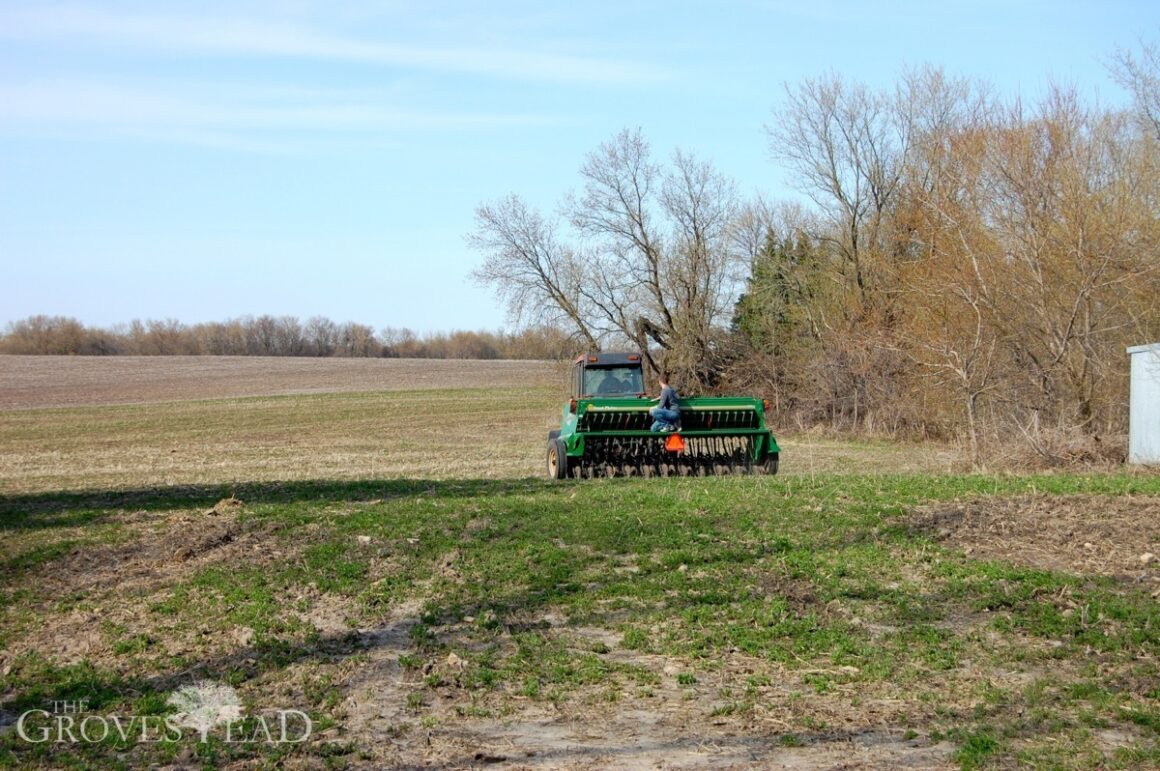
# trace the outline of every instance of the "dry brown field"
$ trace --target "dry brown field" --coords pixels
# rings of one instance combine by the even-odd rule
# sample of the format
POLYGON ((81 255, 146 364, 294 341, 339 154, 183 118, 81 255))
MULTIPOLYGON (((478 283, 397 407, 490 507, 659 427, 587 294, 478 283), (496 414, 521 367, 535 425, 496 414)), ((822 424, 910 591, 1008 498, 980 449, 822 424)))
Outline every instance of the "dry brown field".
POLYGON ((557 365, 545 362, 249 358, 243 357, 4 357, 0 364, 0 492, 99 489, 280 480, 527 476, 537 472, 543 434, 555 411, 557 365))
POLYGON ((188 356, 184 357, 144 356, 85 357, 0 355, 0 409, 120 404, 335 392, 416 390, 458 388, 499 388, 541 387, 557 384, 560 366, 554 362, 433 360, 405 359, 188 356))

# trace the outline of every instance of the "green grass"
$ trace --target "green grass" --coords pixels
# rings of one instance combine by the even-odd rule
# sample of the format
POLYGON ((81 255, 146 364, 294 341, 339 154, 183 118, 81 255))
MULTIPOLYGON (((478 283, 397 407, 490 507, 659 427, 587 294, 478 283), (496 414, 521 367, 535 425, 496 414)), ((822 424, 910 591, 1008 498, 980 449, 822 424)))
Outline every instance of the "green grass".
MULTIPOLYGON (((0 608, 5 672, 2 709, 10 715, 77 698, 104 714, 165 714, 167 694, 196 677, 233 684, 250 705, 303 708, 321 725, 344 726, 345 684, 376 652, 357 631, 401 622, 396 668, 403 719, 434 728, 482 717, 516 721, 528 704, 606 711, 672 698, 690 701, 691 732, 713 719, 743 728, 770 715, 792 722, 776 743, 805 749, 829 737, 839 716, 870 731, 865 705, 893 703, 895 728, 913 741, 952 741, 954 762, 966 769, 1023 764, 1058 768, 1151 767, 1160 755, 1160 606, 1141 586, 978 559, 941 546, 906 521, 913 508, 934 502, 1035 494, 1160 495, 1160 477, 1128 474, 978 475, 820 475, 809 476, 549 482, 536 479, 296 479, 160 483, 151 475, 122 489, 18 490, 0 498, 0 608), (50 578, 63 588, 82 551, 97 561, 85 569, 115 578, 141 544, 173 532, 231 526, 230 560, 200 554, 176 566, 160 558, 148 564, 153 582, 122 594, 116 581, 77 584, 62 595, 39 590, 50 578), (77 633, 79 617, 92 641, 87 653, 65 655, 45 629, 77 633), (232 492, 246 504, 236 512, 211 516, 207 510, 232 492), (1128 737, 1117 746, 1101 743, 1108 732, 1128 737)), ((364 751, 357 740, 285 746, 182 742, 28 745, 9 732, 0 737, 0 764, 51 767, 129 767, 182 761, 345 764, 364 751)), ((370 414, 354 395, 310 404, 349 413, 347 428, 370 414)), ((260 403, 245 435, 277 413, 260 403)), ((125 432, 160 430, 134 424, 118 412, 125 432)), ((182 423, 189 437, 206 428, 182 423)))

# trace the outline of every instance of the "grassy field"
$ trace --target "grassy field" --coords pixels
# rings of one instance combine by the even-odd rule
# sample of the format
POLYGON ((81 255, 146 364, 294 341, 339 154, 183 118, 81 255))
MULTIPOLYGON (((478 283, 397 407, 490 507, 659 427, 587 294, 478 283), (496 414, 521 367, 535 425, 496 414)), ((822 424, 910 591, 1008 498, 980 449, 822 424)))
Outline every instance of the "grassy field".
POLYGON ((343 767, 794 768, 1153 768, 1160 764, 1160 574, 1149 554, 1160 553, 1160 476, 1136 472, 1037 475, 966 475, 951 449, 788 439, 780 476, 551 482, 540 479, 544 433, 561 397, 550 373, 523 385, 459 381, 408 390, 405 377, 386 390, 194 399, 136 403, 0 410, 0 764, 30 767, 343 767), (172 695, 202 681, 232 688, 245 719, 172 735, 157 727, 179 715, 172 695), (311 720, 308 738, 280 743, 269 725, 277 710, 299 711, 311 720), (115 717, 134 730, 97 736, 115 717))

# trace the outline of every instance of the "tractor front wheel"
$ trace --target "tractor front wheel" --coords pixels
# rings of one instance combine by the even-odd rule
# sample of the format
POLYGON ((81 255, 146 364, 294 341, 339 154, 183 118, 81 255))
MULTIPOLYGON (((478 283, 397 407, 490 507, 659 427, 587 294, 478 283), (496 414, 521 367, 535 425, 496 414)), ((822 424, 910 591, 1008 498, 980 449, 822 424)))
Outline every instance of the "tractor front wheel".
POLYGON ((563 479, 567 477, 569 472, 568 465, 568 457, 566 453, 566 449, 563 441, 557 438, 551 438, 547 444, 547 471, 549 478, 556 479, 563 479))

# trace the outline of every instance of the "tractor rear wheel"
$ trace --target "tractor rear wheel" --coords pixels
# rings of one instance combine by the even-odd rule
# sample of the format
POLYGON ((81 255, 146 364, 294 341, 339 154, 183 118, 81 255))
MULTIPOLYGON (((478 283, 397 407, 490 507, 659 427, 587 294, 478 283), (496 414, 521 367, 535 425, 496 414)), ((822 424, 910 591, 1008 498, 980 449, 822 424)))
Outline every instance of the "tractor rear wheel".
POLYGON ((558 438, 551 438, 547 444, 547 471, 549 478, 556 479, 563 479, 567 477, 569 472, 568 465, 568 459, 564 442, 558 438))

